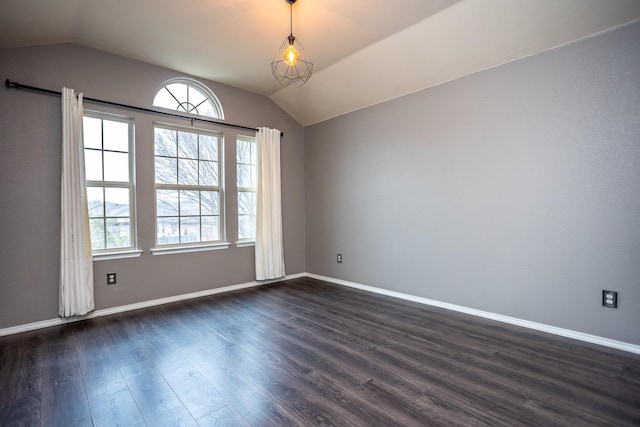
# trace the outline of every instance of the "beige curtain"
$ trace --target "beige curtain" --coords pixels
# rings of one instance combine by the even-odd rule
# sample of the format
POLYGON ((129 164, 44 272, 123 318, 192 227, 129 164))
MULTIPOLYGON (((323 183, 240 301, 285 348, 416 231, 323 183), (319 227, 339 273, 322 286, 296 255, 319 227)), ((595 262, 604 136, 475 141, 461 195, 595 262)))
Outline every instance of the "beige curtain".
POLYGON ((82 315, 94 310, 94 293, 93 266, 85 185, 84 162, 82 134, 83 108, 82 93, 76 95, 73 89, 62 88, 62 165, 61 188, 61 227, 59 301, 59 315, 63 317, 82 315))
POLYGON ((256 280, 262 280, 277 279, 285 276, 285 271, 283 243, 281 192, 280 143, 281 134, 280 130, 263 127, 258 130, 256 137, 258 149, 258 177, 256 221, 255 261, 256 269, 256 280))

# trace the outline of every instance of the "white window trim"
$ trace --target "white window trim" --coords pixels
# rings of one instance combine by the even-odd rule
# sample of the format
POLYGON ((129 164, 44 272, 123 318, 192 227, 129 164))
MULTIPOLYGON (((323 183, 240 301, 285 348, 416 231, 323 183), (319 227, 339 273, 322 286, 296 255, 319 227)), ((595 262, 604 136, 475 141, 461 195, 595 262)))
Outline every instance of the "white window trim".
POLYGON ((229 243, 217 243, 215 244, 204 245, 182 246, 158 247, 150 249, 153 256, 164 255, 184 253, 195 252, 209 251, 216 250, 228 249, 232 245, 229 243))
POLYGON ((93 261, 100 261, 131 258, 136 258, 141 256, 143 252, 142 250, 128 250, 126 251, 93 253, 93 261))
POLYGON ((248 247, 255 246, 255 240, 247 240, 245 241, 239 241, 235 243, 235 246, 240 248, 241 247, 248 247))

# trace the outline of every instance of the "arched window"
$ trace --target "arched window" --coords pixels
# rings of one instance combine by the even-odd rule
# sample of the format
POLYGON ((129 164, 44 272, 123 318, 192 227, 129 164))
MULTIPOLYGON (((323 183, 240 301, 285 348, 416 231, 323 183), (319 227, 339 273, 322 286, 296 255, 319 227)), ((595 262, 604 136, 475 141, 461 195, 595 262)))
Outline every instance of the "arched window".
POLYGON ((165 82, 155 95, 153 102, 154 106, 170 109, 197 115, 205 116, 218 119, 224 119, 224 114, 220 102, 213 92, 206 86, 194 80, 186 78, 175 78, 165 82))

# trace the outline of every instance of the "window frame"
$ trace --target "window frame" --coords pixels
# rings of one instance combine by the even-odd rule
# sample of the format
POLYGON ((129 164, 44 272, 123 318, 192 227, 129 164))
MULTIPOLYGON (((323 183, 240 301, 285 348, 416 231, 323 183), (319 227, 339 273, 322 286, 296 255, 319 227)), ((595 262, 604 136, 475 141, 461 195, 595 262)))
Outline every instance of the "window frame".
MULTIPOLYGON (((101 249, 95 249, 91 247, 93 259, 100 260, 135 257, 140 256, 142 251, 138 249, 137 216, 136 200, 135 143, 135 121, 133 117, 110 113, 89 109, 83 109, 83 158, 87 150, 101 151, 102 156, 103 168, 103 179, 104 177, 104 152, 120 152, 116 150, 104 150, 104 132, 101 136, 101 149, 89 148, 85 147, 84 134, 84 117, 101 120, 101 130, 105 129, 102 123, 106 120, 115 122, 126 123, 128 128, 127 132, 128 136, 128 165, 129 179, 127 182, 121 181, 90 180, 86 178, 86 169, 85 171, 85 194, 88 194, 88 188, 125 188, 129 190, 129 239, 130 245, 125 247, 111 248, 106 248, 106 221, 108 217, 104 208, 102 217, 105 222, 103 226, 105 229, 104 237, 105 241, 105 248, 101 249)), ((88 196, 86 209, 89 215, 88 196)), ((82 166, 86 168, 86 161, 82 166)))
POLYGON ((158 88, 155 93, 152 102, 152 106, 174 112, 178 112, 191 115, 215 119, 224 120, 224 111, 220 101, 213 91, 199 81, 184 77, 176 77, 163 82, 158 88), (193 87, 204 95, 206 99, 210 102, 214 110, 217 115, 209 115, 197 114, 184 108, 179 107, 188 101, 188 87, 193 87), (156 99, 158 96, 165 88, 178 103, 178 105, 175 109, 156 104, 156 99), (174 84, 182 84, 187 86, 187 100, 180 100, 173 95, 173 93, 166 87, 174 84))
POLYGON ((236 154, 235 158, 236 170, 236 186, 237 194, 236 198, 237 208, 237 239, 236 246, 249 246, 253 243, 255 243, 256 233, 255 226, 254 229, 254 233, 252 237, 244 238, 240 238, 240 193, 244 193, 251 192, 255 194, 256 206, 254 206, 254 225, 256 221, 258 178, 258 150, 256 137, 248 135, 238 134, 236 137, 236 154), (255 169, 255 187, 241 187, 239 184, 239 178, 238 167, 240 164, 253 166, 255 169), (247 163, 240 163, 238 157, 238 142, 240 141, 251 143, 255 148, 255 164, 247 163))
MULTIPOLYGON (((223 249, 231 246, 227 243, 225 202, 224 159, 224 135, 222 131, 197 127, 182 126, 172 123, 155 121, 152 126, 153 132, 153 158, 154 164, 153 168, 154 198, 154 247, 151 252, 156 255, 219 249, 223 249), (155 152, 155 136, 157 128, 178 132, 194 133, 198 135, 205 135, 217 137, 218 169, 218 186, 156 183, 156 167, 155 162, 157 157, 181 159, 177 151, 175 157, 157 156, 155 152), (183 190, 202 191, 217 191, 219 195, 219 202, 218 223, 219 239, 214 241, 206 241, 164 244, 160 244, 158 240, 158 191, 163 189, 179 191, 183 190)), ((202 161, 198 152, 198 162, 202 161)), ((201 210, 198 218, 203 218, 201 210)), ((178 219, 182 218, 178 211, 178 219)))

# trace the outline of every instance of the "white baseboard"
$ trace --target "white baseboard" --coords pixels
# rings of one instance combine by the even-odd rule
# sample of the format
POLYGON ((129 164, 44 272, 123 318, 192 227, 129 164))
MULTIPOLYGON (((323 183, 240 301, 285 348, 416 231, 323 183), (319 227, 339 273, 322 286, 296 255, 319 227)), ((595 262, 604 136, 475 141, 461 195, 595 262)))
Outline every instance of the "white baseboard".
POLYGON ((305 276, 305 273, 298 274, 289 275, 280 279, 265 281, 257 281, 211 289, 169 297, 152 300, 105 309, 96 310, 86 315, 69 318, 57 318, 0 329, 0 336, 10 335, 69 323, 99 317, 130 311, 175 302, 201 297, 269 284, 305 276))
POLYGON ((640 346, 633 344, 566 329, 489 312, 415 296, 370 286, 342 280, 310 273, 306 273, 307 278, 308 277, 362 290, 398 298, 423 304, 442 308, 489 319, 561 336, 629 352, 637 354, 640 354, 640 346))

